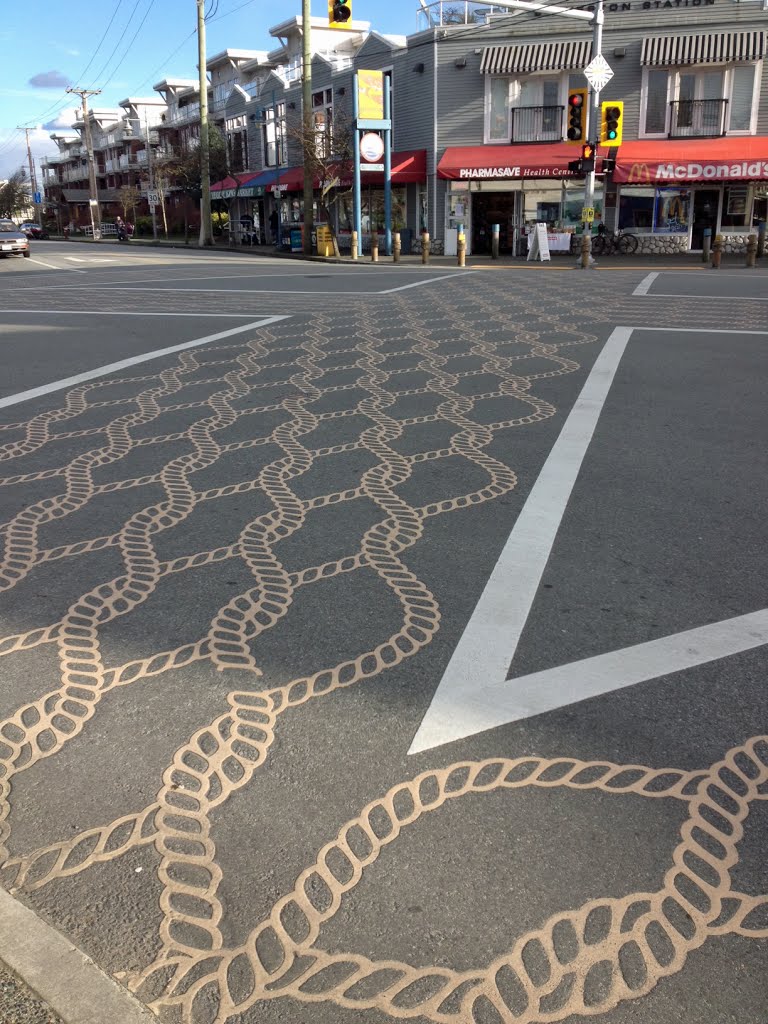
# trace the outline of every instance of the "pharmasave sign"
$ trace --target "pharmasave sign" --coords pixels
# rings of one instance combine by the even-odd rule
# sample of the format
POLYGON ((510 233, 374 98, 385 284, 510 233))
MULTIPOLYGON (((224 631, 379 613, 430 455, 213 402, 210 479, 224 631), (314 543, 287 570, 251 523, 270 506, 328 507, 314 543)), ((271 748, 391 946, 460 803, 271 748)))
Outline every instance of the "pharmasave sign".
POLYGON ((768 160, 733 161, 725 160, 715 162, 691 161, 679 163, 673 162, 618 162, 614 175, 614 181, 629 184, 644 184, 678 182, 715 181, 719 180, 740 181, 768 180, 768 160))
POLYGON ((572 177, 574 173, 565 168, 549 166, 525 167, 505 165, 503 166, 459 167, 457 177, 462 180, 498 180, 522 178, 562 177, 572 177))

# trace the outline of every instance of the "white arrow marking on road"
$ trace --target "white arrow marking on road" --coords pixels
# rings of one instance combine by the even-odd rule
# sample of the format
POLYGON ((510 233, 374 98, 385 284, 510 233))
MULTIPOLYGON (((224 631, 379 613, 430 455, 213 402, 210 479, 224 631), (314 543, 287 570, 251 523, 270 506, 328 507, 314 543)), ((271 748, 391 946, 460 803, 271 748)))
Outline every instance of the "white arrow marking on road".
POLYGON ((591 659, 517 679, 507 678, 566 507, 619 364, 634 328, 616 327, 600 353, 575 404, 520 513, 438 687, 409 750, 411 754, 637 682, 768 643, 768 624, 763 611, 591 659))

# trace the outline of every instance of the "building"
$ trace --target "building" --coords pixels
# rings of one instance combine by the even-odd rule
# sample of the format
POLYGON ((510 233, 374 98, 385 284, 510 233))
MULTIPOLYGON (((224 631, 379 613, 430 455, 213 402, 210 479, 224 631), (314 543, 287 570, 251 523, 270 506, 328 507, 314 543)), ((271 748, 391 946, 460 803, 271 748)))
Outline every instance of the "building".
MULTIPOLYGON (((595 212, 609 228, 626 228, 640 235, 644 251, 700 250, 705 228, 723 232, 730 247, 744 247, 748 231, 765 216, 768 175, 768 78, 764 58, 768 8, 751 0, 623 0, 605 3, 603 52, 615 72, 601 98, 624 100, 623 144, 611 154, 617 158, 614 173, 599 173, 595 212)), ((426 6, 436 14, 431 25, 407 39, 407 57, 396 64, 395 99, 404 78, 407 83, 410 118, 419 118, 428 152, 430 225, 434 235, 451 241, 457 224, 465 224, 471 252, 488 249, 491 224, 500 223, 503 249, 523 252, 526 226, 538 219, 564 234, 579 227, 585 184, 567 169, 579 149, 564 141, 568 90, 587 86, 582 71, 591 56, 591 23, 551 15, 534 17, 528 11, 502 15, 475 3, 454 6, 448 24, 441 3, 426 6)))

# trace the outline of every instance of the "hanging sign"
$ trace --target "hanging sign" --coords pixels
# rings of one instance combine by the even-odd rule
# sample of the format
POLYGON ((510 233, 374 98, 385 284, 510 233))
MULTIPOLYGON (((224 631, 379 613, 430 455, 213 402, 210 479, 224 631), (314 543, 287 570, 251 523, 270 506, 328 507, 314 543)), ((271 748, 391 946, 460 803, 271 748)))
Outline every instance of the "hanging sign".
POLYGON ((358 70, 357 75, 358 105, 358 117, 362 120, 380 120, 384 118, 384 75, 382 71, 358 70))
POLYGON ((364 132, 360 139, 360 154, 362 159, 368 163, 380 163, 384 155, 385 147, 384 140, 381 135, 374 132, 364 132))

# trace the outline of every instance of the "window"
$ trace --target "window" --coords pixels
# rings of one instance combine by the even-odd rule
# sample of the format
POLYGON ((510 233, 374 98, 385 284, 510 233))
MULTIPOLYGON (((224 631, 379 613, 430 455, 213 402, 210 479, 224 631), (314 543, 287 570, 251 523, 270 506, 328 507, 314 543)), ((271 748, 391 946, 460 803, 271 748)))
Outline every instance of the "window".
POLYGON ((518 79, 495 77, 487 77, 485 141, 489 143, 560 141, 563 137, 564 98, 565 88, 563 76, 541 75, 533 75, 518 79))
POLYGON ((751 130, 755 79, 755 65, 741 65, 733 68, 731 74, 731 93, 729 107, 729 131, 743 131, 747 132, 751 130))
POLYGON ((227 119, 225 124, 229 170, 233 172, 241 172, 248 169, 248 151, 246 117, 242 115, 234 118, 227 119))
POLYGON ((750 188, 744 184, 726 187, 724 197, 721 221, 721 227, 745 227, 749 224, 748 216, 750 204, 750 188))
POLYGON ((322 159, 332 155, 333 143, 333 90, 329 88, 312 94, 312 113, 316 147, 318 156, 322 159))
POLYGON ((489 113, 487 123, 487 141, 508 143, 511 136, 510 123, 510 80, 506 78, 489 78, 489 113))
POLYGON ((647 72, 645 123, 644 130, 646 134, 665 134, 666 127, 669 81, 669 71, 653 69, 647 72))
POLYGON ((281 101, 265 109, 262 140, 264 156, 264 166, 269 167, 282 166, 286 164, 286 127, 285 102, 281 101))

